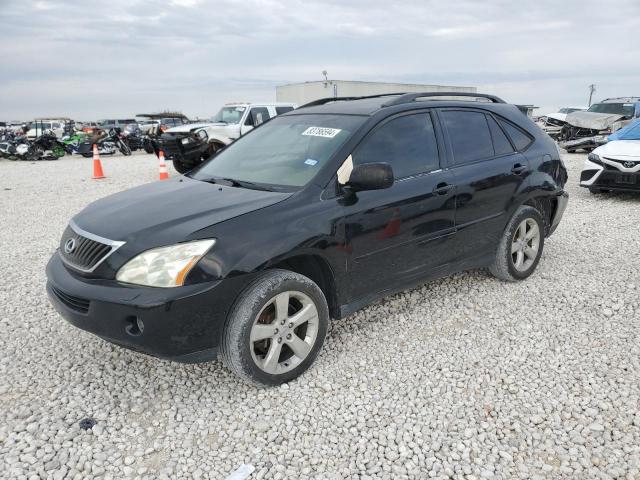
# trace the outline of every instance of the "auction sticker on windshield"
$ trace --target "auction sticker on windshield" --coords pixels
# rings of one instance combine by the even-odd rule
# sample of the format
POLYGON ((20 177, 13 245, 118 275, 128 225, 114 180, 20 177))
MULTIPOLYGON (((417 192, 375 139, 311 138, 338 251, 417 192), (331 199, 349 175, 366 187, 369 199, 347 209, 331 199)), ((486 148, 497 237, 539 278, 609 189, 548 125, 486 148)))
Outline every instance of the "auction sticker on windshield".
POLYGON ((301 135, 308 136, 314 136, 328 138, 333 138, 342 130, 340 129, 329 128, 323 127, 308 127, 301 135))

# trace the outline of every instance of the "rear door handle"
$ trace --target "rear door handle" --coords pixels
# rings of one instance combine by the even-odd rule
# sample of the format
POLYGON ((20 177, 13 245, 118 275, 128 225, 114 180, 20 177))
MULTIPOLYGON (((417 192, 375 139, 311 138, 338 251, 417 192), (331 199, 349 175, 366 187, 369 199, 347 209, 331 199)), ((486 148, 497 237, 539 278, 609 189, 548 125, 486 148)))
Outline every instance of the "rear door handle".
POLYGON ((433 189, 433 193, 439 195, 445 195, 455 186, 443 182, 436 185, 437 186, 433 189))
POLYGON ((526 172, 528 169, 528 167, 519 163, 516 163, 511 170, 512 173, 519 175, 526 172))

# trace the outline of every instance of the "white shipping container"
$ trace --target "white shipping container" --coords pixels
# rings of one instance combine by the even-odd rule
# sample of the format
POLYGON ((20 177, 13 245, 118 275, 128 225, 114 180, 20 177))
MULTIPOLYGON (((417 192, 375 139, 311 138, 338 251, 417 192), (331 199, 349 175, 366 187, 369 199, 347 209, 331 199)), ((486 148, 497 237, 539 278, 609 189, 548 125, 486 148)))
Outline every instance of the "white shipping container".
POLYGON ((278 102, 292 102, 301 105, 321 98, 334 97, 367 96, 388 93, 421 92, 454 92, 477 93, 477 87, 459 86, 393 83, 335 80, 326 80, 289 84, 276 87, 276 98, 278 102))

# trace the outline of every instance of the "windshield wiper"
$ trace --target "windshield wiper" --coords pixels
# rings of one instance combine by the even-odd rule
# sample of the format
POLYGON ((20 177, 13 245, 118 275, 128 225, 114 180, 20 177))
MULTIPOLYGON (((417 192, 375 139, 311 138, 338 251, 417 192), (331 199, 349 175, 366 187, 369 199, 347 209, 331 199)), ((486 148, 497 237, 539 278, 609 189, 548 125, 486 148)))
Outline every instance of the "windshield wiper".
POLYGON ((273 190, 265 186, 252 182, 243 180, 239 180, 231 178, 221 178, 223 180, 230 183, 234 187, 238 187, 266 191, 273 191, 273 190))

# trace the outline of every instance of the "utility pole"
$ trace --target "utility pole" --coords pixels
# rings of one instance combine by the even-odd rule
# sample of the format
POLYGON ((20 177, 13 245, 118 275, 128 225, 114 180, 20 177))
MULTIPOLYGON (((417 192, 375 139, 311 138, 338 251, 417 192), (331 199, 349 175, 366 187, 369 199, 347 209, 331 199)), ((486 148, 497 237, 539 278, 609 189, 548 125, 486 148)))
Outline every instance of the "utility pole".
POLYGON ((588 86, 590 92, 589 97, 588 107, 590 107, 592 103, 592 97, 596 90, 596 85, 594 84, 590 84, 589 87, 588 86))

